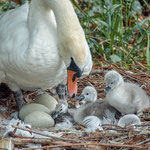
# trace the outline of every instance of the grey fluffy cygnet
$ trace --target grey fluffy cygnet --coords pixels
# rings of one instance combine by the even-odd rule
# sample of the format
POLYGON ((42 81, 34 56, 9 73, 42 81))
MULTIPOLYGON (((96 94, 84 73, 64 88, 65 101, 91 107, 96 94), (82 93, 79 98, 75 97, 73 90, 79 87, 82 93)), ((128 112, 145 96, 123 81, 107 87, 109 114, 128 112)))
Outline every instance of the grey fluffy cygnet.
POLYGON ((106 98, 109 104, 115 108, 119 111, 124 114, 136 114, 140 112, 144 109, 148 107, 149 107, 150 101, 149 103, 149 99, 144 90, 137 85, 132 83, 124 82, 123 78, 117 71, 113 70, 109 71, 108 71, 105 76, 104 81, 106 85, 106 91, 105 89, 106 94, 106 98))
POLYGON ((97 126, 106 123, 111 123, 116 120, 115 118, 116 114, 118 111, 116 109, 109 105, 107 101, 105 100, 97 100, 97 91, 92 87, 88 86, 84 88, 81 95, 80 95, 78 99, 80 100, 81 99, 85 101, 85 103, 80 106, 75 112, 74 117, 75 122, 80 123, 78 124, 86 125, 84 126, 88 127, 88 124, 91 128, 92 126, 96 128, 94 123, 96 119, 96 122, 97 126))

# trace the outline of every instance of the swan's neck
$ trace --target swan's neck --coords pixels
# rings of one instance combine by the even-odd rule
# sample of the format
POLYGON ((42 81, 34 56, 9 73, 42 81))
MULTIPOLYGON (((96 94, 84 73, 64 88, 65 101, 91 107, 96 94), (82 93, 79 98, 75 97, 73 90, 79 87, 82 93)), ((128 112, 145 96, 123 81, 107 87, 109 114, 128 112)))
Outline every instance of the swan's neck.
MULTIPOLYGON (((38 30, 41 25, 45 32, 45 28, 49 29, 48 28, 47 26, 54 23, 50 17, 50 11, 51 9, 54 13, 55 18, 57 26, 56 30, 57 32, 57 39, 60 52, 60 55, 62 55, 64 60, 69 56, 70 58, 70 53, 72 57, 73 55, 76 59, 75 61, 79 63, 76 65, 82 65, 84 61, 85 57, 85 38, 84 33, 81 26, 80 25, 79 21, 71 3, 70 0, 32 0, 30 5, 29 12, 28 22, 29 28, 32 33, 35 32, 36 28, 35 26, 37 26, 38 30), (68 51, 70 51, 70 52, 69 54, 68 51)), ((70 59, 69 62, 67 63, 70 63, 70 59)), ((41 28, 40 31, 42 31, 41 28)))
POLYGON ((40 21, 44 20, 50 16, 50 10, 53 10, 57 24, 57 28, 58 34, 64 36, 65 34, 65 37, 73 35, 73 32, 83 32, 77 17, 75 13, 72 5, 70 1, 71 0, 36 0, 32 0, 30 5, 29 16, 29 24, 35 22, 34 23, 33 27, 38 21, 39 19, 40 21), (30 19, 31 17, 31 21, 30 19))
POLYGON ((62 32, 66 32, 64 33, 67 34, 67 32, 71 32, 72 33, 73 31, 77 32, 82 29, 78 20, 77 15, 76 15, 73 7, 70 1, 71 0, 61 0, 61 3, 60 0, 47 0, 51 9, 52 9, 54 13, 56 18, 57 26, 58 31, 62 33, 62 32))

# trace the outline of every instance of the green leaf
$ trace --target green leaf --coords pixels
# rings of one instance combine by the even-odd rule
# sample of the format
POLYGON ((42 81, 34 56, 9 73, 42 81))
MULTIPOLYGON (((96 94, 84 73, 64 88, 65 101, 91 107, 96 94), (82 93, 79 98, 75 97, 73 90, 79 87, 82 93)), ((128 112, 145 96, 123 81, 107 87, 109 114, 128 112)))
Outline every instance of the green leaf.
POLYGON ((114 63, 121 62, 121 58, 117 55, 114 54, 110 56, 111 61, 114 63))
POLYGON ((147 65, 150 66, 150 35, 148 35, 147 46, 146 55, 147 65))
POLYGON ((82 13, 82 9, 80 7, 80 5, 79 7, 75 0, 71 0, 75 7, 78 8, 82 13))
POLYGON ((150 16, 146 18, 140 22, 137 22, 135 26, 134 26, 132 30, 139 29, 141 30, 143 25, 149 21, 150 17, 150 16))

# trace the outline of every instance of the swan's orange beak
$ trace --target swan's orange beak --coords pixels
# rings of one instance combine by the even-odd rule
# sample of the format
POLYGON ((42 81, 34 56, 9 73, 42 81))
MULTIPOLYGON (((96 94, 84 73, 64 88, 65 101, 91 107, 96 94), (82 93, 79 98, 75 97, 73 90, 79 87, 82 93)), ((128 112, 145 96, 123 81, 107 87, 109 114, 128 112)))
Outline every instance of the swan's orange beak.
POLYGON ((67 70, 68 78, 68 83, 67 81, 68 87, 68 92, 70 97, 75 97, 77 93, 77 83, 78 79, 76 73, 77 75, 77 73, 71 70, 67 70))

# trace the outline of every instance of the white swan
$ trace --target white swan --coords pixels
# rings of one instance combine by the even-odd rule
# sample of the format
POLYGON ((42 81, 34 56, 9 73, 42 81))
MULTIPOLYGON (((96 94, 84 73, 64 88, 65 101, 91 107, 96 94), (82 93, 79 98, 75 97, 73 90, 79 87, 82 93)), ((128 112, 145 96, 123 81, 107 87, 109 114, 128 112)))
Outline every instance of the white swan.
POLYGON ((107 92, 106 98, 109 104, 124 114, 132 114, 140 112, 145 108, 149 107, 149 99, 143 89, 136 85, 132 83, 130 83, 124 82, 123 77, 116 71, 112 70, 107 72, 104 79, 106 86, 106 94, 107 92))
POLYGON ((76 15, 70 0, 49 0, 32 0, 30 4, 26 4, 18 8, 11 10, 0 16, 0 83, 2 82, 6 83, 15 94, 18 105, 20 105, 21 93, 19 90, 20 88, 25 89, 32 89, 36 88, 49 89, 56 86, 60 84, 65 84, 67 79, 67 69, 68 71, 68 85, 69 95, 72 96, 78 92, 76 88, 77 84, 76 82, 78 77, 81 77, 81 75, 88 75, 92 67, 92 60, 90 51, 88 45, 86 41, 84 32, 82 28, 76 15))

